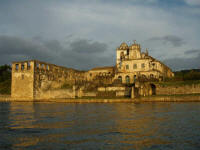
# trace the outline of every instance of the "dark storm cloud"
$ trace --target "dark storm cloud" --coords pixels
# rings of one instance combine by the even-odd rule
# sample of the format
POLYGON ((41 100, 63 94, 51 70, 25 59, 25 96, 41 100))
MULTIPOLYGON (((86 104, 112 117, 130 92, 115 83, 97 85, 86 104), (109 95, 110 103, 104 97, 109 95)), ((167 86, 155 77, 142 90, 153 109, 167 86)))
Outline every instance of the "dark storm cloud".
POLYGON ((197 56, 189 58, 173 58, 164 60, 164 63, 170 67, 174 70, 182 70, 187 69, 196 68, 200 69, 200 52, 197 56))
POLYGON ((200 55, 200 49, 190 49, 192 50, 185 51, 184 54, 198 54, 199 53, 200 55))
POLYGON ((105 43, 93 42, 88 41, 90 40, 82 39, 78 39, 80 40, 76 40, 70 43, 70 45, 72 49, 72 51, 80 53, 101 53, 106 51, 107 49, 107 45, 105 43))
POLYGON ((113 65, 115 60, 115 49, 122 41, 129 42, 135 39, 144 47, 150 48, 150 53, 153 57, 167 59, 177 55, 182 56, 187 54, 192 58, 191 52, 185 52, 186 49, 199 49, 199 40, 200 36, 199 31, 200 18, 199 0, 169 0, 165 1, 161 0, 128 0, 124 1, 120 0, 64 0, 57 1, 53 0, 22 0, 18 1, 10 0, 0 0, 0 35, 8 35, 6 36, 0 36, 0 64, 18 60, 37 59, 60 65, 82 69, 87 69, 98 66, 113 65), (151 39, 149 41, 144 39, 151 39))
POLYGON ((18 58, 18 56, 28 57, 33 59, 36 58, 40 58, 51 57, 52 53, 54 53, 53 51, 43 44, 37 43, 31 40, 26 40, 22 38, 17 37, 5 36, 0 36, 0 49, 1 57, 5 55, 11 57, 11 56, 14 57, 15 55, 17 60, 18 58))
POLYGON ((168 43, 174 46, 175 47, 179 47, 183 45, 184 44, 185 44, 184 40, 181 38, 177 36, 173 35, 165 35, 167 36, 159 37, 153 37, 149 39, 149 41, 162 42, 164 44, 168 44, 168 43))
POLYGON ((102 53, 108 51, 107 46, 105 43, 96 42, 90 41, 86 39, 74 39, 76 40, 70 42, 69 45, 62 45, 59 41, 55 40, 45 40, 39 37, 31 39, 25 39, 18 37, 4 36, 0 36, 0 64, 10 63, 13 61, 20 61, 30 59, 37 59, 42 61, 46 61, 50 63, 56 63, 54 64, 70 67, 74 67, 78 69, 86 69, 98 66, 105 65, 112 65, 114 60, 114 59, 109 58, 112 56, 102 53), (98 55, 94 55, 94 53, 98 53, 98 55))

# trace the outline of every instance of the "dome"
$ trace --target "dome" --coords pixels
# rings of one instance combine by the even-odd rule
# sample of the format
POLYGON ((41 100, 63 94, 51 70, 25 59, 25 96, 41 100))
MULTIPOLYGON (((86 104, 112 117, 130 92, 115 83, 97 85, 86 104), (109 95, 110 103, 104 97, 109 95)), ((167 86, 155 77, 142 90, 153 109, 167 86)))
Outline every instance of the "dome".
POLYGON ((128 49, 128 45, 124 42, 120 45, 120 49, 124 49, 124 50, 128 49))

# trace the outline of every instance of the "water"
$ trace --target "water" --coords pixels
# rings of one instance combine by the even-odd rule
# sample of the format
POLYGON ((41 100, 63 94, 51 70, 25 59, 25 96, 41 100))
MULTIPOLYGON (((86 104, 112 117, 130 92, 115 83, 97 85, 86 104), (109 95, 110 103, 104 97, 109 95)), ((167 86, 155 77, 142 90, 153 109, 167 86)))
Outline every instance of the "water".
POLYGON ((24 149, 33 150, 40 150, 44 149, 53 150, 57 149, 90 150, 105 150, 103 149, 114 150, 118 149, 125 150, 132 149, 139 150, 157 150, 161 149, 168 150, 174 149, 175 150, 192 150, 200 150, 200 103, 144 103, 140 104, 124 103, 115 103, 117 104, 103 103, 76 104, 68 103, 10 103, 0 102, 0 150, 7 150, 11 149, 18 150, 24 149))

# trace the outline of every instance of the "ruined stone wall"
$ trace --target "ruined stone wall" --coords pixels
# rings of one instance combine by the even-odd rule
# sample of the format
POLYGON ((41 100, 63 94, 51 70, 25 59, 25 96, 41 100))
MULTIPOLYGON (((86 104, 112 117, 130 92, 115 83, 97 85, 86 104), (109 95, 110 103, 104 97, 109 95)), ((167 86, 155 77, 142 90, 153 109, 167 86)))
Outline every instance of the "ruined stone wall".
POLYGON ((156 95, 169 95, 184 94, 193 94, 200 93, 200 84, 192 84, 190 85, 176 85, 170 86, 160 85, 156 85, 156 95))
POLYGON ((85 76, 84 72, 73 70, 75 69, 71 69, 54 65, 45 63, 43 62, 35 61, 35 72, 34 76, 35 80, 34 85, 34 95, 35 99, 40 99, 59 98, 73 98, 74 96, 73 89, 73 85, 80 84, 85 80, 85 76))
POLYGON ((34 62, 32 61, 26 61, 22 62, 14 62, 12 65, 12 77, 11 94, 12 98, 19 98, 29 100, 33 99, 34 95, 33 90, 34 92, 34 62))
POLYGON ((86 79, 86 76, 84 71, 79 71, 72 69, 54 65, 39 61, 33 60, 29 61, 19 62, 13 62, 12 67, 12 97, 15 99, 24 99, 26 98, 31 100, 36 99, 40 99, 61 98, 71 98, 75 96, 74 90, 73 87, 75 85, 79 86, 84 84, 86 79))

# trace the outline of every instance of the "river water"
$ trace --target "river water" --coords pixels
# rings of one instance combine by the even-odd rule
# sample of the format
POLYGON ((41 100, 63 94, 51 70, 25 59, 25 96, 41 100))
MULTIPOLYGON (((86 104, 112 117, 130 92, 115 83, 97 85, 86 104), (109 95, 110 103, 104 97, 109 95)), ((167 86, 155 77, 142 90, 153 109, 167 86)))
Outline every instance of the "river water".
POLYGON ((161 149, 166 150, 200 150, 200 103, 143 103, 139 104, 127 103, 86 103, 82 104, 68 103, 16 103, 0 102, 0 150, 6 150, 13 149, 19 150, 23 149, 30 150, 52 150, 59 149, 88 150, 105 150, 103 149, 114 150, 118 149, 125 150, 150 150, 157 150, 161 149))

